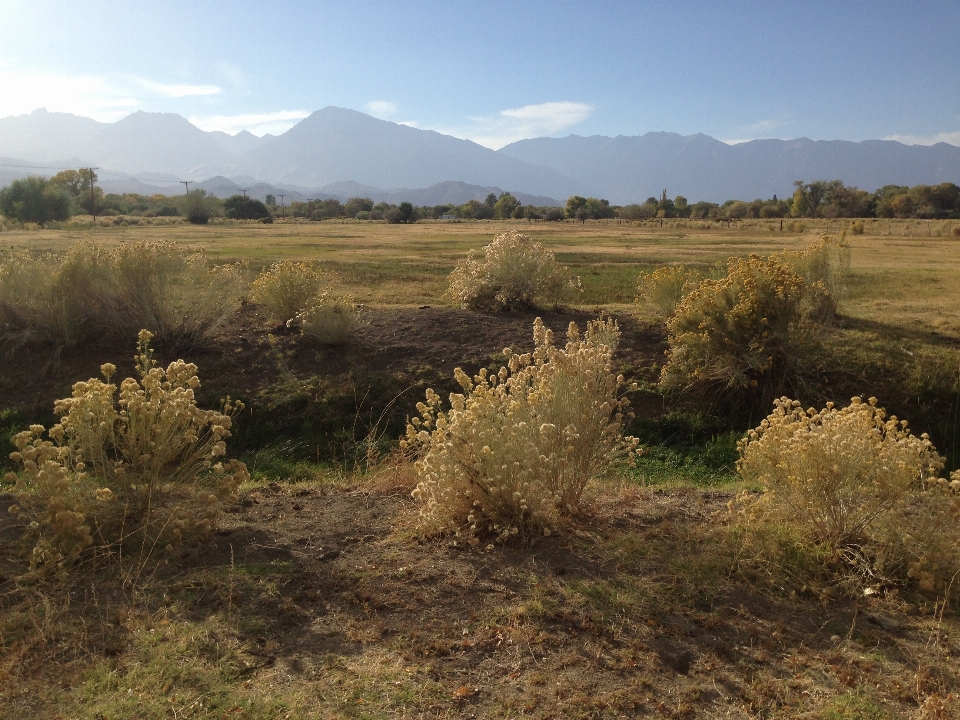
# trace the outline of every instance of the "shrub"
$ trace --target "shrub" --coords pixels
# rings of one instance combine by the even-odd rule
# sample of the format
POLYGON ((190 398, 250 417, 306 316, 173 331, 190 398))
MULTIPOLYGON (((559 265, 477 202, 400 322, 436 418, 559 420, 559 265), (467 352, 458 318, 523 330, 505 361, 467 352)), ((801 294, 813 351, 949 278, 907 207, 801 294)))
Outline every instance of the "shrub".
POLYGON ((131 334, 143 327, 150 329, 158 339, 171 346, 190 344, 206 339, 238 309, 245 284, 237 267, 210 267, 202 254, 189 252, 173 242, 134 242, 109 250, 90 243, 77 243, 62 257, 50 255, 19 255, 0 263, 0 330, 9 337, 33 338, 52 344, 59 349, 76 343, 96 332, 121 332, 131 334))
POLYGON ((75 384, 70 398, 57 401, 55 411, 61 418, 42 439, 44 428, 38 424, 12 438, 17 449, 10 457, 23 468, 18 476, 10 472, 4 480, 12 482, 19 502, 14 507, 28 525, 27 535, 34 544, 33 565, 75 557, 99 538, 103 546, 118 542, 140 530, 156 541, 175 543, 189 530, 209 528, 223 503, 235 499, 239 484, 249 477, 244 464, 234 461, 223 463, 233 415, 243 404, 226 401, 222 412, 198 409, 193 392, 199 385, 196 366, 179 360, 162 369, 155 367, 150 346, 151 332, 144 330, 139 333, 137 360, 139 379, 127 378, 118 387, 110 382, 116 367, 107 363, 101 368, 105 381, 93 379, 75 384))
POLYGON ((466 260, 460 262, 450 276, 448 289, 445 295, 462 307, 477 310, 493 311, 525 309, 543 303, 557 307, 573 292, 581 290, 579 277, 572 276, 566 268, 556 262, 554 255, 529 236, 513 231, 495 236, 494 241, 483 248, 483 258, 472 249, 466 260))
POLYGON ((850 225, 851 233, 854 235, 860 236, 864 234, 865 230, 865 223, 861 220, 856 220, 850 225))
POLYGON ((107 323, 122 332, 131 334, 139 328, 147 328, 161 341, 171 347, 188 347, 208 338, 239 309, 240 301, 246 290, 246 285, 238 268, 234 266, 209 266, 203 253, 190 252, 173 242, 136 242, 122 245, 111 252, 113 285, 106 303, 110 316, 107 323))
POLYGON ((748 259, 730 259, 725 278, 704 280, 682 299, 668 325, 668 360, 661 373, 661 385, 668 390, 695 390, 715 400, 737 397, 747 399, 743 391, 757 396, 764 404, 781 393, 783 386, 795 386, 800 379, 798 362, 803 358, 815 326, 830 316, 833 307, 831 295, 820 282, 809 285, 780 261, 752 256, 748 259))
POLYGON ((319 294, 326 279, 326 275, 317 263, 305 262, 295 262, 287 260, 275 262, 267 271, 260 274, 253 282, 252 298, 266 307, 272 319, 278 322, 286 322, 294 318, 319 294))
POLYGON ((774 411, 739 443, 738 469, 745 480, 758 483, 766 490, 759 500, 747 502, 749 519, 762 518, 797 526, 812 540, 840 552, 861 569, 868 565, 868 574, 893 573, 916 579, 923 589, 941 588, 960 567, 960 473, 949 483, 937 476, 944 463, 925 433, 917 438, 907 428, 907 423, 885 413, 873 397, 866 403, 854 396, 849 406, 839 409, 831 402, 822 410, 803 410, 798 401, 781 398, 775 402, 774 411))
POLYGON ((303 334, 326 345, 339 345, 348 342, 355 332, 357 324, 356 307, 351 296, 334 296, 325 291, 315 297, 306 307, 295 316, 303 334))
POLYGON ((620 335, 616 323, 607 319, 589 323, 583 338, 571 322, 565 349, 554 348, 552 332, 537 318, 534 324, 535 352, 519 355, 504 349, 509 364, 494 375, 482 370, 472 380, 458 368, 454 373, 464 392, 450 395, 451 409, 442 412, 440 397, 428 389, 425 403, 417 404, 421 417, 412 419, 401 447, 420 452, 415 466, 418 484, 412 495, 422 504, 421 516, 428 529, 449 531, 475 544, 481 536, 493 535, 503 540, 515 535, 534 537, 552 532, 564 517, 577 513, 587 481, 608 474, 620 458, 633 452, 637 440, 620 436, 627 400, 616 397, 624 379, 611 374, 611 357, 620 335))
POLYGON ((651 272, 641 274, 638 279, 638 293, 637 302, 652 308, 662 316, 669 317, 673 315, 681 299, 692 290, 701 278, 700 274, 681 264, 669 266, 662 266, 651 272))
POLYGON ((104 313, 102 303, 104 289, 111 286, 112 279, 109 253, 91 243, 77 243, 62 258, 46 254, 38 255, 20 254, 0 263, 0 330, 6 336, 26 340, 33 339, 50 344, 59 349, 77 343, 102 324, 104 313))
POLYGON ((187 194, 182 203, 183 214, 191 224, 207 224, 220 208, 220 201, 214 196, 207 195, 206 191, 198 189, 187 194))

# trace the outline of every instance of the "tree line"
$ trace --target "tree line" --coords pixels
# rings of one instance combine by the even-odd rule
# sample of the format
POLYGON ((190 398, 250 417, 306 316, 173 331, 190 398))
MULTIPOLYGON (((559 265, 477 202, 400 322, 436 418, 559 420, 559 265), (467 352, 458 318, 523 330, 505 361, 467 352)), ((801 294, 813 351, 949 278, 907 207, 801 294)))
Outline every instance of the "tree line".
POLYGON ((793 195, 784 199, 729 200, 722 204, 703 201, 691 203, 683 195, 668 199, 666 191, 641 203, 618 206, 600 198, 571 196, 564 206, 523 205, 511 192, 490 193, 483 201, 474 199, 465 203, 416 206, 406 201, 396 204, 356 196, 344 202, 333 198, 299 201, 279 206, 274 195, 267 195, 265 201, 239 194, 221 200, 200 189, 176 196, 104 193, 96 184, 97 176, 93 169, 65 170, 50 178, 34 176, 14 181, 0 192, 0 213, 10 219, 41 224, 65 220, 74 215, 182 216, 192 223, 204 224, 214 217, 271 222, 276 216, 319 220, 338 218, 406 223, 429 219, 488 220, 520 219, 554 221, 566 220, 684 218, 727 221, 754 218, 897 218, 960 219, 960 186, 953 183, 909 186, 887 185, 871 193, 836 180, 796 181, 793 195))

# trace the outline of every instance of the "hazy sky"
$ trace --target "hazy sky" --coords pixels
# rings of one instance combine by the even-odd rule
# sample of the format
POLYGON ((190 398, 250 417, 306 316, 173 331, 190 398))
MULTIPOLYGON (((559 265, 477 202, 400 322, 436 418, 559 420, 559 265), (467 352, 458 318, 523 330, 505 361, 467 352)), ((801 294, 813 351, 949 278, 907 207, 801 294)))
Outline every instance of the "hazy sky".
POLYGON ((113 122, 136 110, 176 112, 205 129, 281 133, 313 111, 331 104, 470 139, 494 148, 521 138, 540 136, 642 134, 649 131, 701 132, 729 142, 762 137, 864 140, 883 137, 926 143, 943 140, 960 146, 960 2, 953 0, 791 2, 551 0, 320 0, 315 2, 180 0, 0 0, 0 117, 26 113, 40 107, 113 122))

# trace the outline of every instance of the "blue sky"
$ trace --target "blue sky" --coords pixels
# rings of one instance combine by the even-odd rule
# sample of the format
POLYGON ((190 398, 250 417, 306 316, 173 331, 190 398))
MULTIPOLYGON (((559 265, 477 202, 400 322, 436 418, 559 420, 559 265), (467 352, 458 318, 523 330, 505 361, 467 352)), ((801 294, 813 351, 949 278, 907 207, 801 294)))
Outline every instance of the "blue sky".
POLYGON ((23 114, 40 106, 112 122, 136 110, 176 112, 205 129, 281 133, 312 111, 331 104, 473 140, 494 148, 525 137, 578 135, 636 135, 651 131, 702 133, 730 142, 763 137, 861 140, 887 138, 926 144, 940 140, 960 145, 960 2, 950 1, 713 2, 426 0, 213 1, 0 0, 0 116, 23 114))

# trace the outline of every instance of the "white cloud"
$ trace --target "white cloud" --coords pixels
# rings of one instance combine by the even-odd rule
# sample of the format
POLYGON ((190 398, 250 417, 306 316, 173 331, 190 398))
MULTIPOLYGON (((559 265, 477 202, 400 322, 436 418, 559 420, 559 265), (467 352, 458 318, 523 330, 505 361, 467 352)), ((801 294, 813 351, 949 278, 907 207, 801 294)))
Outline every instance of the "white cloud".
POLYGON ((886 140, 891 140, 903 143, 909 145, 932 145, 942 142, 957 146, 960 146, 960 130, 953 132, 942 132, 932 136, 902 135, 893 135, 883 138, 886 140))
POLYGON ((113 122, 126 116, 140 105, 140 101, 125 88, 119 86, 104 77, 88 75, 71 76, 22 71, 9 68, 0 68, 0 117, 25 114, 42 107, 52 112, 65 112, 92 118, 102 122, 113 122))
POLYGON ((222 92, 221 88, 215 85, 176 84, 162 83, 142 78, 134 78, 134 82, 139 85, 152 94, 173 98, 216 95, 222 92))
POLYGON ((377 100, 366 103, 365 107, 371 116, 381 119, 385 119, 395 114, 398 109, 395 103, 382 100, 377 100))
POLYGON ((578 102, 565 101, 528 105, 518 108, 503 110, 493 117, 471 117, 467 126, 456 128, 435 128, 440 132, 473 141, 484 146, 495 150, 513 142, 524 139, 552 135, 581 122, 589 116, 593 109, 590 105, 578 102))
POLYGON ((298 122, 309 115, 309 111, 296 110, 259 114, 223 115, 217 115, 187 118, 192 124, 205 131, 222 131, 232 135, 245 129, 258 137, 268 133, 276 135, 287 131, 298 122))

